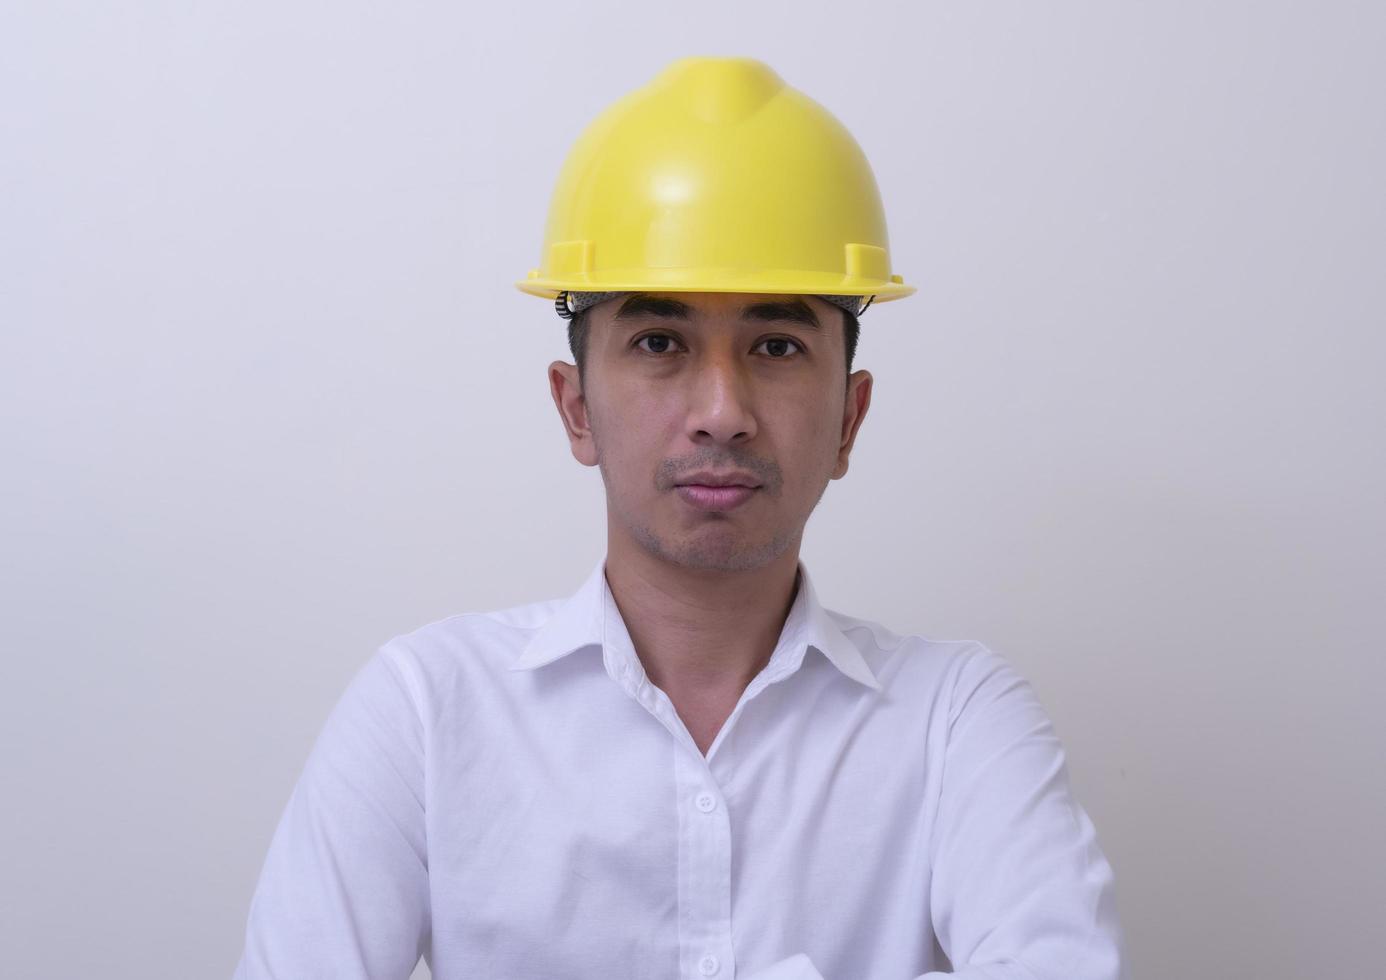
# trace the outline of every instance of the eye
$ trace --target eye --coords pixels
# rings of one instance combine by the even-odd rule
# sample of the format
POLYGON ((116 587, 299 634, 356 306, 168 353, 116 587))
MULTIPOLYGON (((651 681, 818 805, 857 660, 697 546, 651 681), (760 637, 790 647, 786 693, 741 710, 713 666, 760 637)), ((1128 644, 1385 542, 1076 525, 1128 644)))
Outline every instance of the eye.
POLYGON ((789 359, 785 353, 783 345, 792 345, 800 354, 804 353, 804 348, 796 341, 789 338, 781 337, 772 337, 763 341, 757 346, 770 345, 776 345, 769 349, 777 353, 770 353, 771 359, 789 359))
MULTIPOLYGON (((650 333, 637 338, 633 343, 636 348, 647 354, 658 357, 675 352, 670 345, 679 343, 673 336, 665 333, 650 333), (643 346, 646 341, 651 341, 651 347, 643 346)), ((805 352, 804 348, 795 340, 783 337, 770 337, 757 344, 757 349, 770 345, 767 350, 770 359, 788 359, 791 353, 785 345, 788 345, 800 354, 805 352)))
POLYGON ((675 341, 671 335, 662 333, 650 333, 639 338, 633 343, 637 348, 648 354, 658 356, 669 353, 669 344, 675 341), (655 349, 646 348, 641 346, 647 340, 655 341, 655 349))

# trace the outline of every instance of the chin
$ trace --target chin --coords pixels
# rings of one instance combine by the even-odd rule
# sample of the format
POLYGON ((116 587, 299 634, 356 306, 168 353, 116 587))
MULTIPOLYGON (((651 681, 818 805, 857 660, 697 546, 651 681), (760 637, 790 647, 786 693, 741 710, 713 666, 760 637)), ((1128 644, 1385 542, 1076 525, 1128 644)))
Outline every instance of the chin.
POLYGON ((725 523, 707 525, 692 533, 671 538, 650 533, 645 528, 634 536, 654 556, 670 564, 694 570, 736 572, 753 570, 766 566, 782 555, 793 541, 792 537, 753 538, 725 523))

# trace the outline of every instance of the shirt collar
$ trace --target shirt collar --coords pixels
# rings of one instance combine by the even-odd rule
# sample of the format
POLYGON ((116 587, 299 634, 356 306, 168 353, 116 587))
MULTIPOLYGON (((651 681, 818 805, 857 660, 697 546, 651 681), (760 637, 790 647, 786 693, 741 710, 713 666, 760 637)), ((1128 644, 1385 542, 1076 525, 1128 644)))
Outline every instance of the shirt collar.
MULTIPOLYGON (((613 674, 643 673, 605 576, 605 555, 596 564, 578 590, 566 600, 562 600, 548 621, 531 638, 509 670, 529 670, 549 664, 578 650, 593 646, 602 647, 607 670, 613 674)), ((817 649, 845 676, 877 691, 882 688, 856 645, 841 630, 820 603, 812 578, 801 559, 797 564, 800 585, 766 670, 780 676, 798 668, 808 648, 817 649)))

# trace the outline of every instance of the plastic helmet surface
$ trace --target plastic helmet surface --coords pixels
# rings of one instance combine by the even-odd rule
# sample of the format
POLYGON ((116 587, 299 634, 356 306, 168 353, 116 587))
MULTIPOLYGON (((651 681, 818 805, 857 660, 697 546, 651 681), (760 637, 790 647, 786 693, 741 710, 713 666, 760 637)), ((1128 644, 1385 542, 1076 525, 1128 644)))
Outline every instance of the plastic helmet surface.
POLYGON ((669 291, 855 295, 886 302, 916 292, 891 270, 886 224, 877 184, 864 153, 846 128, 822 106, 787 84, 767 65, 749 58, 689 57, 674 62, 649 83, 615 102, 584 130, 564 162, 551 201, 539 267, 516 285, 523 291, 552 300, 562 291, 669 291))

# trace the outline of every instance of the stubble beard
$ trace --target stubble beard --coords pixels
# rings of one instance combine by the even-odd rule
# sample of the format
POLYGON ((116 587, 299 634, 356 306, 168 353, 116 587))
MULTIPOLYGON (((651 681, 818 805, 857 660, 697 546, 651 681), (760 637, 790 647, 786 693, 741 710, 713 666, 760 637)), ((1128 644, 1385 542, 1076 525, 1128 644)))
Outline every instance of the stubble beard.
POLYGON ((761 568, 785 554, 795 542, 797 533, 779 530, 766 540, 752 541, 730 519, 711 515, 688 537, 675 539, 659 534, 653 527, 634 517, 624 505, 623 498, 615 486, 600 454, 598 464, 607 492, 609 519, 618 521, 633 540, 649 554, 661 562, 685 568, 704 571, 739 572, 761 568))
MULTIPOLYGON (((651 526, 633 518, 613 480, 598 436, 596 419, 589 416, 599 468, 606 491, 609 520, 618 520, 630 536, 649 554, 662 562, 690 569, 709 571, 738 572, 762 568, 784 555, 801 538, 803 527, 793 530, 779 529, 768 539, 757 542, 736 531, 731 519, 709 516, 707 523, 717 523, 715 527, 702 526, 691 538, 677 541, 659 535, 651 526)), ((812 509, 816 509, 830 481, 825 480, 817 495, 812 509)), ((667 490, 662 493, 676 493, 676 490, 667 490)))

